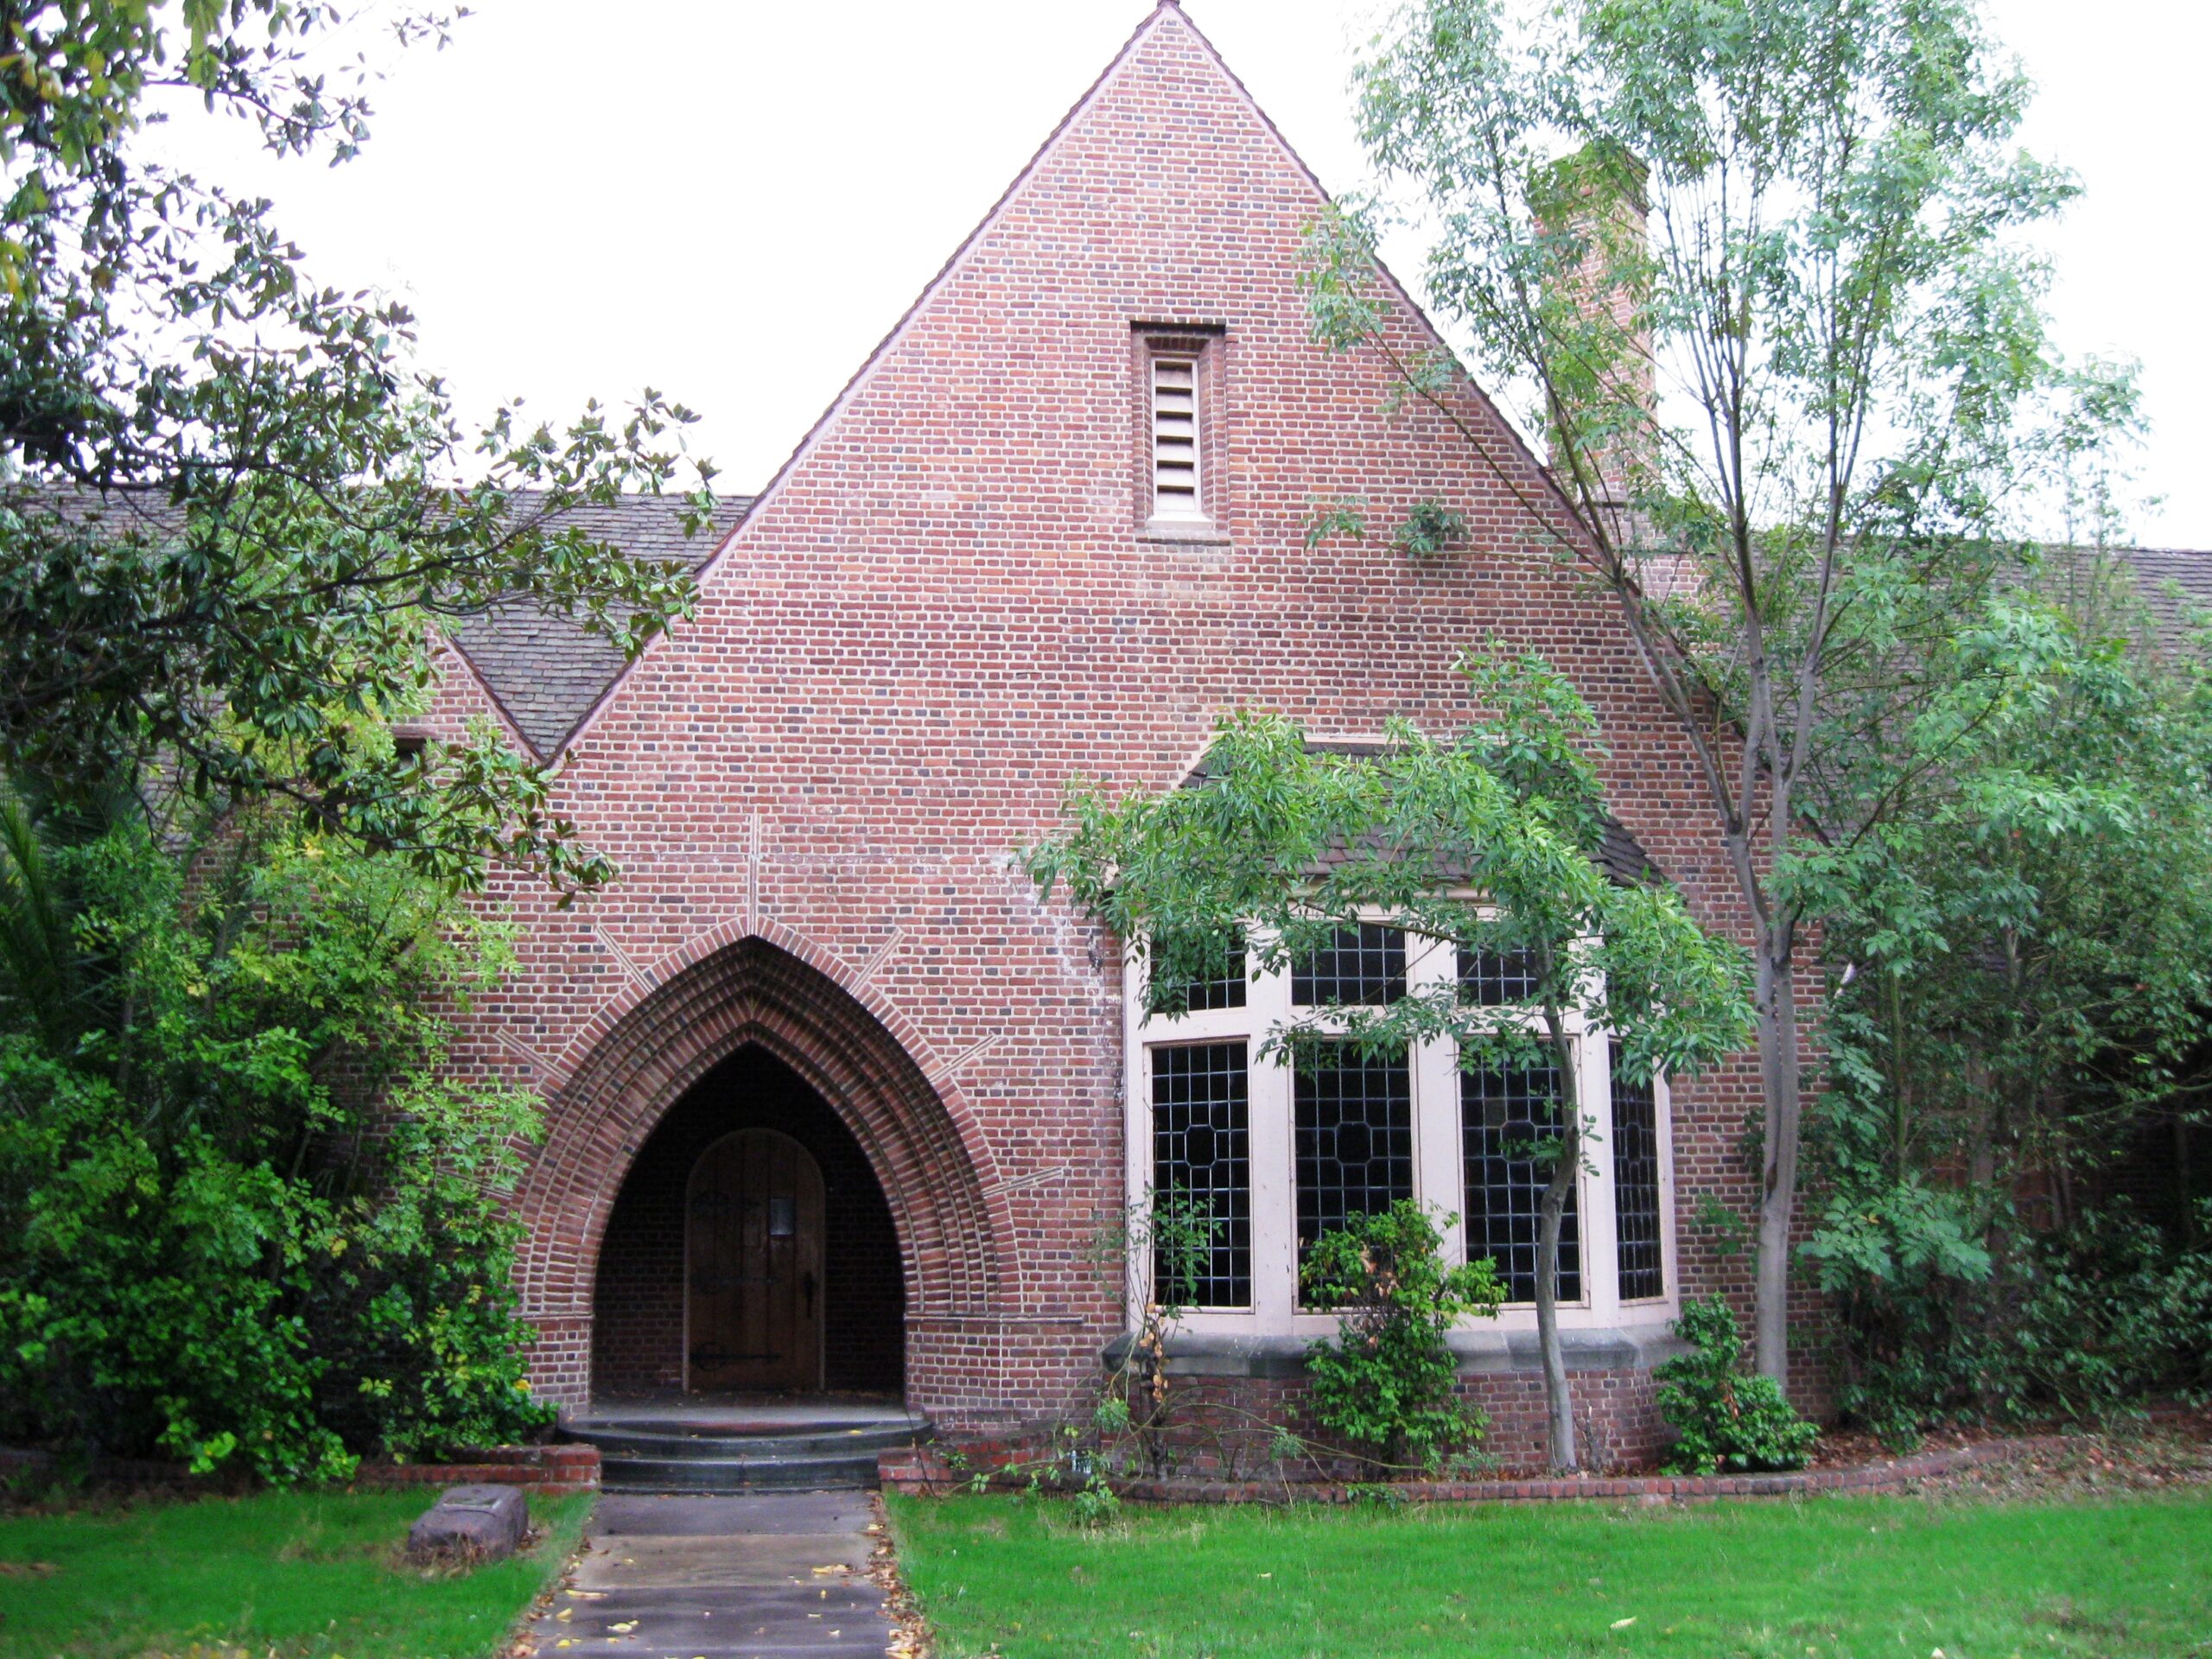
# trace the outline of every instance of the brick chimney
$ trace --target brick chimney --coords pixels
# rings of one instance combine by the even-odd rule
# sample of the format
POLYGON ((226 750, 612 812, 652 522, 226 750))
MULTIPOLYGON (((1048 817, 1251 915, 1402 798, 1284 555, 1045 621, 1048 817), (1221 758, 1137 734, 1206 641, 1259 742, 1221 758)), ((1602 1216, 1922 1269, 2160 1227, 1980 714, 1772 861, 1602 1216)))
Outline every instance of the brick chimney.
MULTIPOLYGON (((1600 336, 1611 336, 1618 351, 1600 384, 1582 389, 1591 403, 1626 403, 1643 414, 1619 421, 1615 430, 1591 442, 1595 474, 1594 503, 1617 546, 1626 548, 1649 539, 1649 526, 1630 509, 1643 471, 1652 461, 1650 422, 1657 402, 1649 332, 1641 319, 1638 293, 1648 255, 1646 168, 1641 161, 1619 146, 1593 143, 1556 163, 1535 206, 1540 225, 1580 245, 1580 257, 1554 277, 1585 321, 1604 324, 1600 336)), ((1567 468, 1557 429, 1550 435, 1552 466, 1564 481, 1567 468)))

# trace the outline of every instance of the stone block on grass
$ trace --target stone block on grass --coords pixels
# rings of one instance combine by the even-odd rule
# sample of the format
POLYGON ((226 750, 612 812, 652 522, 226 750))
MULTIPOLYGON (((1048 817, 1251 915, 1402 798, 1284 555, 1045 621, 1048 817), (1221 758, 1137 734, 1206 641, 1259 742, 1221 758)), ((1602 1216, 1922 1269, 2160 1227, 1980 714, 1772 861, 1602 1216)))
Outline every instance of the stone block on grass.
POLYGON ((472 1484, 448 1488, 410 1529, 409 1553, 420 1557, 459 1555, 493 1560, 511 1555, 522 1545, 529 1526, 524 1491, 516 1486, 472 1484))

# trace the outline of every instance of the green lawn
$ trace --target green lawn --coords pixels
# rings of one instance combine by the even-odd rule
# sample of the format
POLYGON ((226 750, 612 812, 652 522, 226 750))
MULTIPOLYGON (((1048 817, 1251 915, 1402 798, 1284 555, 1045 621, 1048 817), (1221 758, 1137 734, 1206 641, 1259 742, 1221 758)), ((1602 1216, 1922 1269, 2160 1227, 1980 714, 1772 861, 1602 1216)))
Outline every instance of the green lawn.
POLYGON ((0 1516, 0 1656, 7 1659, 124 1659, 243 1647, 258 1659, 476 1659, 497 1652, 516 1617, 531 1602, 573 1547, 590 1504, 587 1497, 532 1502, 533 1522, 547 1534, 532 1553, 468 1573, 440 1573, 409 1567, 398 1554, 409 1525, 435 1495, 429 1490, 393 1493, 283 1492, 62 1515, 0 1516))
POLYGON ((1065 1504, 998 1497, 890 1500, 904 1572, 940 1635, 940 1656, 1268 1656, 1268 1659, 1367 1659, 1370 1656, 1677 1656, 1691 1659, 2031 1659, 2037 1655, 2103 1659, 2212 1659, 2212 1494, 2075 1503, 1978 1503, 1850 1497, 1660 1510, 1562 1505, 1381 1510, 1124 1509, 1122 1521, 1096 1535, 1073 1527, 1065 1504))

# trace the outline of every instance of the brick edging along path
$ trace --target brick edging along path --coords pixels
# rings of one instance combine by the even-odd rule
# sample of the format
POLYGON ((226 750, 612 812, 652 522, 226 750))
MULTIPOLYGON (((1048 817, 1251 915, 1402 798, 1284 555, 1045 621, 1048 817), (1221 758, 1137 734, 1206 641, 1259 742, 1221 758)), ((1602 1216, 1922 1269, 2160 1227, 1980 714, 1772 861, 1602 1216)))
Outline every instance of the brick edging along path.
MULTIPOLYGON (((1115 1482, 1115 1491, 1126 1500, 1160 1503, 1345 1503, 1381 1491, 1406 1501, 1517 1503, 1624 1499, 1652 1503, 1695 1501, 1724 1497, 1782 1497, 1820 1493, 1895 1491, 1916 1481, 1942 1478, 2009 1459, 2060 1448, 2063 1437, 2044 1435, 1986 1441, 1967 1446, 1936 1450, 1872 1465, 1780 1472, 1693 1476, 1666 1475, 1373 1483, 1219 1480, 1183 1478, 1136 1478, 1115 1482)), ((933 1447, 887 1453, 879 1463, 884 1487, 911 1495, 937 1495, 966 1485, 933 1447)))
MULTIPOLYGON (((357 1488, 384 1489, 478 1484, 525 1485, 549 1497, 597 1490, 600 1484, 600 1452, 595 1446, 565 1443, 488 1448, 467 1463, 397 1463, 363 1461, 349 1485, 357 1488)), ((101 1459, 90 1470, 92 1478, 122 1487, 218 1486, 226 1475, 194 1476, 185 1464, 158 1459, 101 1459)), ((49 1452, 0 1447, 0 1480, 53 1467, 55 1460, 49 1452)))

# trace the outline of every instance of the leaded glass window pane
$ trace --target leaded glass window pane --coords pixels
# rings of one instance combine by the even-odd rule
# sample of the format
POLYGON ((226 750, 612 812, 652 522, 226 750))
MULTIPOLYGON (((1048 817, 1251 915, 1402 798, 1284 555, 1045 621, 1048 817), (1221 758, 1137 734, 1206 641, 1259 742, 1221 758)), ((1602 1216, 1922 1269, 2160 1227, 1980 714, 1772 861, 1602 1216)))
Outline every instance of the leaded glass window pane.
POLYGON ((1410 1070, 1406 1058, 1362 1060, 1341 1047, 1301 1060, 1295 1072, 1294 1128, 1298 1236, 1301 1249, 1352 1217, 1376 1213, 1413 1194, 1413 1137, 1410 1070))
POLYGON ((1235 1042, 1151 1049, 1154 1192, 1158 1198, 1177 1194, 1199 1206, 1214 1224, 1209 1248, 1196 1282, 1176 1286, 1177 1265, 1154 1252, 1155 1296, 1194 1306, 1243 1307, 1251 1303, 1250 1191, 1249 1140, 1249 1069, 1246 1043, 1235 1042))
POLYGON ((1336 930, 1333 944, 1293 963, 1293 1001, 1302 1006, 1385 1006, 1405 996, 1407 983, 1405 935, 1402 930, 1377 924, 1362 924, 1336 930))
POLYGON ((1613 1170, 1618 1262, 1618 1294, 1623 1300, 1661 1297, 1664 1293, 1660 1198, 1660 1165, 1655 1091, 1650 1077, 1633 1082, 1617 1074, 1611 1084, 1613 1170))
POLYGON ((1458 971, 1460 1001, 1481 1006, 1510 1006, 1530 1001, 1535 994, 1538 976, 1534 953, 1522 950, 1503 951, 1461 950, 1458 953, 1458 971))
POLYGON ((1219 974, 1179 982, 1166 977, 1160 982, 1168 1011, 1186 1013, 1238 1008, 1247 1006, 1247 959, 1242 939, 1231 934, 1221 941, 1226 949, 1219 974))
MULTIPOLYGON (((1556 1065, 1522 1069, 1490 1066, 1460 1072, 1465 1179, 1465 1249, 1468 1260, 1493 1257, 1511 1303, 1535 1300, 1540 1202, 1553 1170, 1529 1155, 1534 1146, 1559 1137, 1557 1107, 1561 1082, 1556 1065)), ((1575 1194, 1571 1188, 1561 1224, 1558 1295, 1563 1302, 1580 1300, 1579 1228, 1575 1194)))

